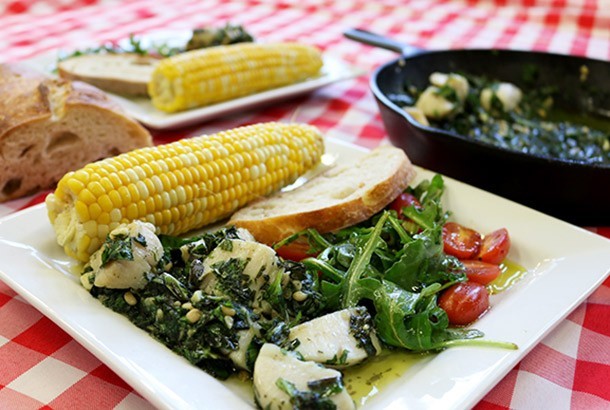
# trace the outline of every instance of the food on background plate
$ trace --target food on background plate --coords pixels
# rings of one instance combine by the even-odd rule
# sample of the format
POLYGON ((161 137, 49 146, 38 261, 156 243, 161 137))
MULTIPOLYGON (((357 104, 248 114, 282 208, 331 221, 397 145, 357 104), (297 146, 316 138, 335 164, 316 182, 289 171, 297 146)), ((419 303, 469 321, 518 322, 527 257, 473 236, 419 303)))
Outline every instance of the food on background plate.
POLYGON ((185 51, 188 51, 216 46, 250 42, 254 42, 255 40, 254 36, 250 33, 241 25, 234 25, 230 23, 226 23, 224 27, 218 28, 203 27, 194 29, 190 38, 185 47, 185 51))
POLYGON ((147 88, 156 64, 160 59, 188 51, 215 46, 254 41, 254 37, 241 26, 228 23, 222 28, 198 28, 193 30, 190 38, 186 44, 178 45, 170 38, 167 43, 155 44, 143 44, 143 40, 137 36, 131 35, 127 46, 107 45, 74 52, 67 56, 61 57, 57 64, 58 75, 62 78, 83 81, 109 92, 125 96, 142 97, 148 97, 147 88))
POLYGON ((272 196, 260 199, 234 213, 229 223, 249 230, 259 242, 271 245, 286 237, 308 228, 313 228, 322 233, 328 232, 354 225, 367 219, 379 211, 406 189, 415 175, 415 170, 403 150, 385 144, 368 153, 359 162, 345 161, 306 183, 298 189, 278 193, 272 196))
POLYGON ((319 162, 324 149, 322 134, 314 127, 302 124, 263 123, 238 128, 211 135, 185 139, 167 145, 145 148, 90 164, 79 170, 67 174, 60 180, 54 193, 47 197, 46 202, 50 220, 55 230, 58 242, 68 255, 82 261, 87 261, 92 253, 100 247, 109 233, 121 223, 141 219, 154 224, 158 233, 177 235, 188 232, 226 217, 250 201, 271 193, 290 183, 319 162))
POLYGON ((43 189, 51 188, 66 172, 80 168, 91 162, 138 148, 152 145, 152 140, 148 131, 125 114, 123 110, 100 90, 84 83, 53 79, 33 70, 13 64, 1 64, 0 72, 0 202, 24 196, 43 189))
POLYGON ((534 87, 522 90, 514 84, 463 73, 437 73, 429 75, 430 85, 422 90, 409 84, 405 85, 405 95, 395 95, 390 97, 424 126, 430 126, 461 135, 471 139, 511 150, 539 156, 606 166, 610 166, 610 125, 585 116, 572 120, 571 115, 553 107, 553 99, 562 91, 552 87, 534 87))
POLYGON ((155 32, 140 35, 131 33, 126 41, 112 42, 105 43, 98 46, 80 49, 67 53, 63 52, 58 56, 60 61, 83 55, 92 54, 135 54, 159 58, 163 58, 195 49, 246 42, 253 42, 256 38, 242 26, 227 23, 222 27, 217 28, 211 27, 202 27, 193 29, 189 34, 189 40, 183 38, 182 32, 163 33, 163 38, 156 40, 155 32))
POLYGON ((188 43, 182 46, 158 45, 142 45, 142 40, 132 35, 126 47, 111 45, 75 52, 59 59, 57 68, 60 78, 76 79, 88 82, 110 92, 130 97, 148 97, 155 108, 163 112, 172 113, 221 102, 296 83, 320 75, 323 62, 320 50, 314 46, 295 42, 273 43, 254 43, 254 38, 243 27, 227 24, 223 29, 195 29, 188 43))
POLYGON ((211 104, 298 82, 318 75, 323 65, 321 54, 316 47, 298 43, 275 43, 271 44, 244 43, 232 45, 213 47, 180 54, 161 60, 156 66, 148 89, 152 103, 158 109, 169 113, 211 104))

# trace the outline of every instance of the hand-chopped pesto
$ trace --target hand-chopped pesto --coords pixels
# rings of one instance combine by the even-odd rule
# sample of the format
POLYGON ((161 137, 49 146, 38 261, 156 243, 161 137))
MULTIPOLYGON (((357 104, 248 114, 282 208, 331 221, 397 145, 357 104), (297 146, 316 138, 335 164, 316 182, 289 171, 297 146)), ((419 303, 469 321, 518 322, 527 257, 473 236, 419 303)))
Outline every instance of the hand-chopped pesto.
POLYGON ((243 273, 247 260, 243 259, 229 259, 212 265, 213 268, 218 280, 218 287, 231 299, 243 304, 251 304, 253 300, 253 293, 254 293, 250 287, 251 278, 243 273))
POLYGON ((354 309, 354 313, 350 317, 350 330, 354 337, 358 342, 358 347, 363 348, 367 353, 370 356, 377 354, 377 350, 374 345, 371 339, 371 330, 373 326, 372 318, 367 309, 363 308, 354 309))
MULTIPOLYGON (((277 260, 273 268, 286 273, 286 283, 267 301, 270 309, 266 311, 254 309, 254 292, 250 286, 253 278, 244 274, 244 268, 250 259, 234 257, 214 263, 205 275, 215 275, 214 293, 206 293, 201 290, 205 259, 217 248, 229 253, 233 248, 231 240, 239 240, 238 231, 232 227, 221 230, 188 239, 161 237, 165 253, 155 270, 146 274, 148 284, 141 289, 130 289, 127 299, 125 289, 110 289, 93 286, 90 292, 105 305, 129 318, 134 324, 146 330, 154 337, 179 354, 216 377, 224 379, 238 370, 229 355, 241 348, 240 341, 245 334, 241 331, 254 330, 254 337, 244 348, 246 370, 251 370, 259 348, 265 341, 290 346, 286 339, 289 331, 289 327, 318 315, 323 305, 322 297, 318 289, 319 284, 315 272, 308 272, 299 264, 277 260), (292 299, 292 292, 297 288, 310 296, 300 302, 292 299)), ((115 235, 108 238, 107 245, 109 249, 118 249, 111 254, 123 254, 130 237, 115 235)))
POLYGON ((107 246, 102 253, 102 258, 101 267, 113 261, 120 260, 133 260, 133 254, 132 249, 131 238, 127 235, 118 235, 113 238, 107 238, 106 243, 107 246))
MULTIPOLYGON (((610 121, 602 121, 582 115, 570 116, 552 106, 562 91, 556 87, 533 87, 523 91, 518 106, 507 109, 507 98, 502 101, 502 97, 518 89, 510 84, 466 74, 461 74, 469 82, 469 92, 463 103, 458 105, 447 115, 425 115, 431 126, 503 148, 539 156, 610 166, 610 121)), ((422 105, 418 100, 425 91, 406 84, 405 95, 389 96, 395 103, 401 106, 422 105)), ((451 86, 445 85, 436 89, 436 94, 454 104, 458 101, 455 91, 451 86)))

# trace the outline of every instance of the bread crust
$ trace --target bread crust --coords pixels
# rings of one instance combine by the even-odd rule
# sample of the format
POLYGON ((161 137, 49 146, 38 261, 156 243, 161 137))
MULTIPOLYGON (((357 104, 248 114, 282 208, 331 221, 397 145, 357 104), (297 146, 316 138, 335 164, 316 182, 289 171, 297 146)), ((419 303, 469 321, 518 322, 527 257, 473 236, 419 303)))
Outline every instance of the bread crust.
POLYGON ((137 148, 152 145, 151 134, 136 121, 128 117, 119 106, 100 90, 87 84, 51 78, 43 74, 23 66, 12 64, 0 64, 0 202, 16 198, 52 187, 66 172, 77 169, 90 162, 137 148))
MULTIPOLYGON (((308 228, 313 228, 322 233, 330 232, 356 224, 369 218, 385 207, 407 188, 414 177, 416 172, 409 159, 403 151, 393 147, 381 147, 382 150, 392 150, 392 155, 400 158, 391 174, 368 188, 364 193, 356 198, 329 206, 324 206, 306 211, 298 211, 298 204, 294 206, 296 212, 261 218, 248 218, 250 208, 259 206, 265 202, 266 198, 255 202, 234 214, 229 223, 249 230, 258 241, 266 244, 271 245, 290 235, 308 228)), ((291 192, 277 194, 287 201, 291 200, 291 192)), ((337 178, 336 185, 341 187, 342 181, 337 178)), ((296 189, 307 189, 307 183, 303 187, 296 189)))

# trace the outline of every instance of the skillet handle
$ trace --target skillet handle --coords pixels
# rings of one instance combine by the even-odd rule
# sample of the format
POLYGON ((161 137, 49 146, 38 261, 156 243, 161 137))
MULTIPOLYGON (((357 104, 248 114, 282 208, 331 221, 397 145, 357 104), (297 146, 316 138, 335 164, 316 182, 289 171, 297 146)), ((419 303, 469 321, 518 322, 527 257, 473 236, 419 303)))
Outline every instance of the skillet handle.
POLYGON ((411 56, 422 52, 422 49, 415 47, 369 31, 357 28, 353 28, 347 30, 343 33, 345 37, 362 43, 396 52, 405 56, 411 56))

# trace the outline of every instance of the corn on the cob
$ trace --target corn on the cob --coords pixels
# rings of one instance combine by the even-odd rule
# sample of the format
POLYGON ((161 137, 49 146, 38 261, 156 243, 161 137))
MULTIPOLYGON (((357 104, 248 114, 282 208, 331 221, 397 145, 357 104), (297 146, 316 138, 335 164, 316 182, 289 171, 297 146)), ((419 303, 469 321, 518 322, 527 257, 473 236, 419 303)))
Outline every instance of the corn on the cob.
POLYGON ((59 182, 55 192, 47 197, 46 202, 49 218, 55 230, 58 242, 68 255, 82 261, 87 261, 92 253, 100 247, 109 232, 121 223, 126 223, 137 219, 153 223, 159 233, 177 235, 193 230, 226 217, 255 198, 267 195, 294 181, 300 175, 318 163, 324 150, 323 138, 315 127, 303 124, 262 123, 233 129, 215 134, 186 139, 165 145, 140 149, 88 165, 77 171, 66 174, 59 182))
POLYGON ((294 43, 260 44, 256 43, 243 43, 190 51, 164 59, 156 66, 148 86, 148 90, 154 106, 162 111, 173 112, 214 103, 297 82, 317 74, 323 65, 321 55, 318 49, 309 45, 294 43))

